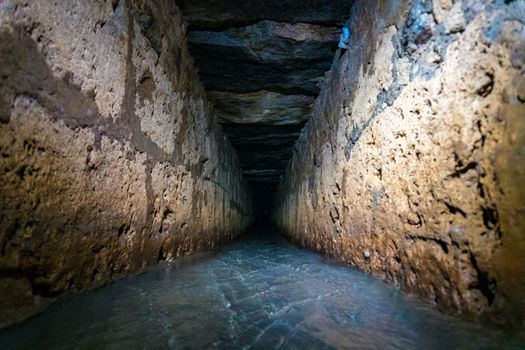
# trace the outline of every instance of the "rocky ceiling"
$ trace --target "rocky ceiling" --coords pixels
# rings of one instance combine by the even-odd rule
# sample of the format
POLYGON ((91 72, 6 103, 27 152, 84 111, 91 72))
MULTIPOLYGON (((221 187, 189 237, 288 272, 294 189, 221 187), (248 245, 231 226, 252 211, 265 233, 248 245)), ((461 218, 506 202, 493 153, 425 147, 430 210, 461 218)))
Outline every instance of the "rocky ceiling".
POLYGON ((342 25, 347 17, 354 0, 268 0, 176 0, 185 20, 189 24, 188 42, 202 81, 206 87, 209 99, 214 104, 216 114, 237 151, 242 169, 252 188, 256 202, 261 208, 270 205, 276 188, 291 156, 294 143, 307 120, 325 72, 329 70, 336 50, 342 25))

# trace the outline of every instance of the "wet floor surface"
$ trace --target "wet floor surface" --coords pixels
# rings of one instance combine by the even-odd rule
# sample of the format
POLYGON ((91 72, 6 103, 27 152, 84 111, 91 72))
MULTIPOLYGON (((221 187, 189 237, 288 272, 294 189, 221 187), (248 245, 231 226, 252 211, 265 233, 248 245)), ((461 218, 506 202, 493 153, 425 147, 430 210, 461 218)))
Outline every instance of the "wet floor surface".
POLYGON ((118 281, 95 291, 70 299, 57 302, 47 311, 20 325, 0 333, 0 349, 191 349, 195 348, 314 349, 346 348, 357 349, 523 349, 524 336, 487 329, 443 314, 412 298, 407 297, 389 285, 356 270, 329 263, 319 255, 292 246, 270 229, 258 229, 249 238, 243 239, 216 252, 182 259, 174 263, 156 267, 138 276, 118 281))

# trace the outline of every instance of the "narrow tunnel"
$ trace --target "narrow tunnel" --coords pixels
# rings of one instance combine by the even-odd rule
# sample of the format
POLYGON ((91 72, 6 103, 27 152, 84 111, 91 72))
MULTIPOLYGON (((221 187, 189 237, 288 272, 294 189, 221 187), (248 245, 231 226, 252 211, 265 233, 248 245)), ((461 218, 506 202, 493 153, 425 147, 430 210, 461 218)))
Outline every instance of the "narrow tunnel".
POLYGON ((525 124, 525 0, 306 0, 168 0, 0 1, 0 349, 115 348, 261 348, 516 349, 525 347, 525 124))
POLYGON ((244 176, 248 182, 258 214, 263 217, 270 212, 275 192, 293 152, 293 146, 308 119, 314 102, 319 93, 324 74, 330 69, 339 39, 339 34, 354 1, 348 0, 332 1, 311 1, 298 8, 294 1, 272 2, 243 1, 238 3, 198 1, 181 1, 177 4, 189 26, 187 35, 189 48, 207 92, 208 100, 213 104, 215 114, 237 153, 244 176))
POLYGON ((238 3, 219 1, 211 4, 206 1, 180 1, 178 5, 189 28, 187 37, 189 48, 207 92, 208 100, 213 104, 215 114, 237 153, 244 176, 248 182, 260 220, 269 215, 276 190, 292 154, 294 144, 307 121, 325 74, 330 69, 338 43, 341 29, 352 5, 352 0, 312 1, 301 5, 299 10, 295 1, 269 2, 246 1, 238 3))

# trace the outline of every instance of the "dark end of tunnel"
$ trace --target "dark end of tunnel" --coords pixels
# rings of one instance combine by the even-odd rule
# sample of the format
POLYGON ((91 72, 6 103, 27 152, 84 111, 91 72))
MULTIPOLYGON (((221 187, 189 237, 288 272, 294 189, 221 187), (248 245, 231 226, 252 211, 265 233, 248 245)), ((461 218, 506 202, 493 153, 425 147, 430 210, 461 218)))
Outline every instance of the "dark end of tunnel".
POLYGON ((278 183, 269 181, 270 182, 263 182, 249 181, 249 187, 251 191, 254 205, 255 213, 255 221, 257 224, 264 223, 271 223, 271 214, 273 203, 277 189, 278 183))

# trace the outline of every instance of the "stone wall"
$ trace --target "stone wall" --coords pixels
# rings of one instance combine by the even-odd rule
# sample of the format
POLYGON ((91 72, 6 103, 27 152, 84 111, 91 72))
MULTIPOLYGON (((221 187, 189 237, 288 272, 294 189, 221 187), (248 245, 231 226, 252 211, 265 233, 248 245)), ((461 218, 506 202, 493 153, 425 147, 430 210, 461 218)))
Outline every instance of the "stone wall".
POLYGON ((431 1, 358 0, 347 23, 351 33, 349 48, 338 54, 314 108, 313 114, 295 146, 295 152, 275 202, 274 220, 293 242, 331 255, 436 304, 441 309, 503 325, 519 321, 525 313, 525 200, 525 76, 525 1, 435 0, 431 1))
POLYGON ((0 327, 19 321, 42 309, 58 295, 84 291, 119 277, 137 272, 160 260, 170 260, 199 250, 212 248, 240 234, 251 222, 252 208, 235 154, 213 117, 186 46, 185 31, 179 11, 171 0, 43 1, 0 0, 0 327))

